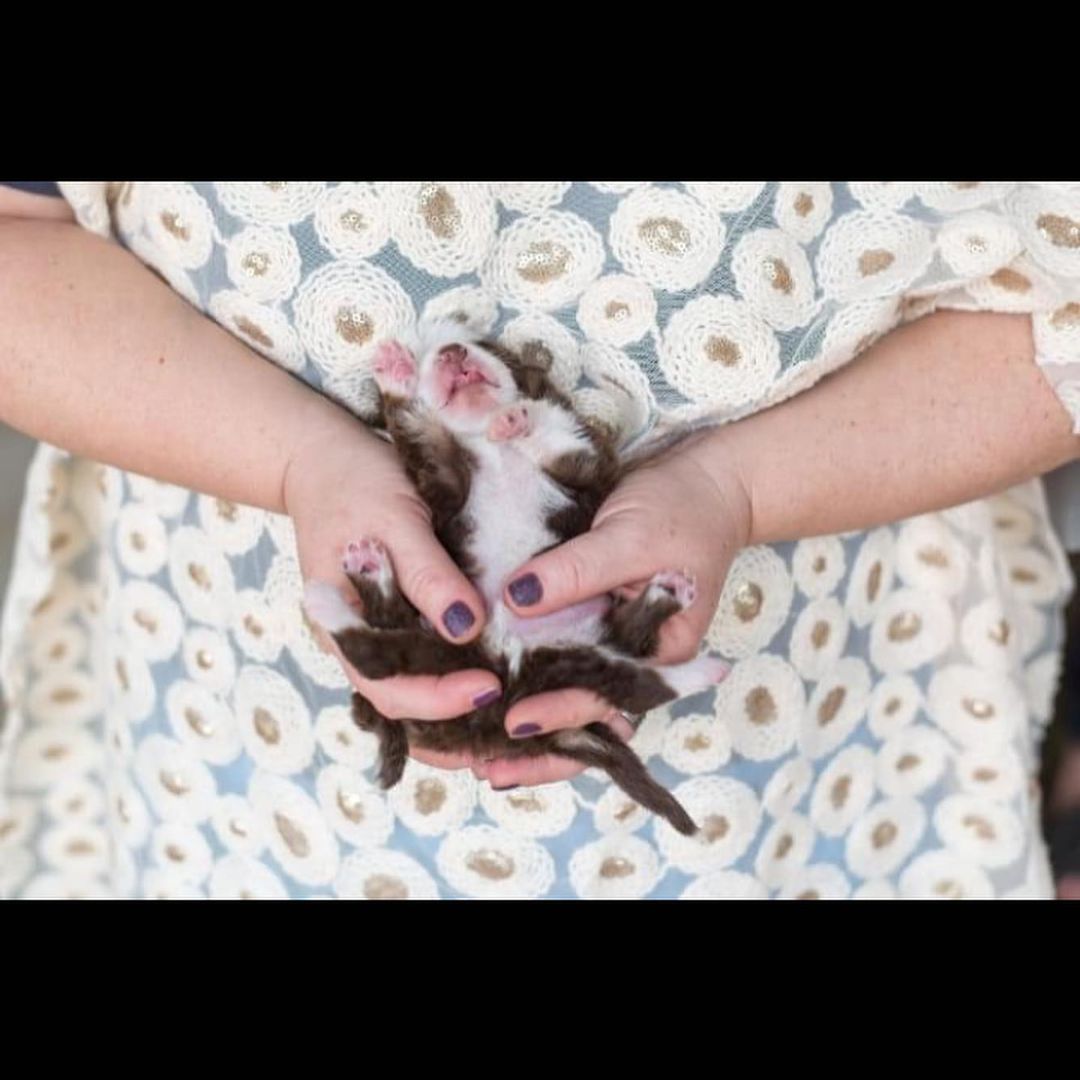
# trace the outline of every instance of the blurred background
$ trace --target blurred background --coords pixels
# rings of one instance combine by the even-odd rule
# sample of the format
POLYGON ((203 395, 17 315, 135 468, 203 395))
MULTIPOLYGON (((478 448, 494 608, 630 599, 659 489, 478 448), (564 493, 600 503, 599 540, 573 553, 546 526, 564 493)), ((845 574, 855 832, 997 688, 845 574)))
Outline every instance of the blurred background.
POLYGON ((33 448, 33 443, 0 423, 0 597, 4 593, 8 577, 19 507, 21 502, 24 478, 33 448))

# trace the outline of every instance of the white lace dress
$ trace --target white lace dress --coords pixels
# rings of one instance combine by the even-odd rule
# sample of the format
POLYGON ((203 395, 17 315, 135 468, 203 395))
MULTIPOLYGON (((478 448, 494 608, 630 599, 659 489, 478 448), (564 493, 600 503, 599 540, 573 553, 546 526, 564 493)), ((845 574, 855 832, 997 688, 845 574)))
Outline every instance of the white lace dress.
MULTIPOLYGON (((601 776, 497 794, 471 776, 410 763, 403 782, 387 794, 372 783, 373 741, 350 724, 346 680, 316 645, 303 618, 293 531, 288 520, 40 448, 29 476, 16 563, 0 629, 0 675, 10 708, 0 740, 0 895, 203 897, 1045 897, 1053 892, 1039 831, 1038 746, 1057 678, 1061 606, 1071 583, 1037 482, 985 501, 866 532, 746 550, 736 560, 707 643, 735 668, 719 690, 652 713, 633 744, 705 829, 690 841, 638 808, 601 776)), ((373 344, 427 314, 454 315, 512 344, 542 343, 557 383, 629 440, 659 426, 736 419, 808 387, 900 322, 939 307, 1032 312, 1040 361, 1069 411, 1080 416, 1080 184, 539 182, 533 183, 129 183, 61 185, 84 227, 114 237, 192 303, 272 361, 367 416, 375 399, 368 369, 373 344)))

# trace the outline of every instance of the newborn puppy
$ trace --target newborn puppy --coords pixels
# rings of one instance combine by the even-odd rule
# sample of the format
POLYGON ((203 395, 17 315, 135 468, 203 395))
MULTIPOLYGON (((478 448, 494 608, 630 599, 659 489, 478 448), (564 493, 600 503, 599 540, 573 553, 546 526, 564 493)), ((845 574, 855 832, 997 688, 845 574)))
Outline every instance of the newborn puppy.
POLYGON ((469 645, 453 645, 439 636, 397 589, 389 554, 375 538, 349 544, 343 564, 363 603, 363 618, 328 584, 310 583, 304 598, 309 615, 331 633, 349 662, 368 678, 443 673, 471 668, 489 668, 501 677, 503 697, 451 721, 386 720, 359 694, 352 698, 355 722, 380 739, 380 781, 387 788, 399 782, 410 745, 438 751, 469 751, 481 757, 528 757, 551 753, 605 770, 626 794, 688 836, 697 828, 679 802, 649 775, 641 760, 604 723, 512 740, 503 726, 507 710, 523 697, 573 687, 590 688, 617 709, 637 715, 670 700, 706 689, 723 678, 728 666, 704 655, 681 665, 661 666, 644 662, 656 652, 661 623, 694 600, 694 581, 678 570, 659 574, 635 600, 603 596, 547 616, 519 618, 501 600, 510 574, 533 556, 589 529, 596 511, 622 475, 610 433, 581 419, 550 380, 540 355, 516 356, 497 344, 473 341, 458 323, 432 325, 415 351, 396 341, 380 345, 374 365, 386 426, 421 497, 431 509, 434 534, 483 595, 490 616, 481 637, 469 645))

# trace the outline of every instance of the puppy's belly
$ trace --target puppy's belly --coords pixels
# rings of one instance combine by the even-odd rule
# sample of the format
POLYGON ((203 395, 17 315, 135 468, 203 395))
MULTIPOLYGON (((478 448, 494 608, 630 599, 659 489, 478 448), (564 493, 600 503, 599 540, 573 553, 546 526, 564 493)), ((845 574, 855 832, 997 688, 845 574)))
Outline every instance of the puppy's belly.
POLYGON ((529 648, 544 645, 594 645, 602 637, 603 619, 610 605, 609 598, 601 596, 547 615, 530 618, 520 617, 507 610, 507 631, 518 638, 529 648))

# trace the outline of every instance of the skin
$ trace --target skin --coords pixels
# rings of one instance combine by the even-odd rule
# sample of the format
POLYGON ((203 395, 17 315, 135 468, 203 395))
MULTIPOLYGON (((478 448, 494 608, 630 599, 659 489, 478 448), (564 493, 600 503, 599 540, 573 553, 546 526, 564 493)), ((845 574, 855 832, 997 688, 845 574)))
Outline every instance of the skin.
MULTIPOLYGON (((372 534, 389 547, 405 593, 442 633, 441 615, 452 602, 464 601, 478 617, 462 642, 481 632, 484 613, 480 598, 432 538, 426 512, 390 450, 346 413, 266 361, 183 301, 130 254, 75 227, 65 204, 0 188, 0 418, 27 433, 86 456, 187 487, 293 516, 304 576, 343 583, 338 556, 347 541, 372 534), (235 401, 259 401, 258 411, 232 408, 235 401)), ((982 497, 1072 460, 1080 451, 1069 417, 1035 364, 1029 319, 1021 316, 945 312, 898 329, 876 342, 855 362, 791 401, 726 427, 694 437, 628 478, 603 506, 591 532, 524 565, 544 586, 542 602, 518 613, 543 614, 616 588, 634 592, 657 570, 685 567, 698 577, 698 600, 663 629, 661 659, 674 662, 694 655, 711 619, 731 560, 742 546, 866 528, 982 497)), ((370 683, 350 669, 351 682, 387 717, 446 718, 470 711, 473 699, 496 685, 490 672, 465 672, 439 679, 399 678, 370 683)), ((547 730, 611 718, 609 709, 586 691, 566 691, 521 702, 508 714, 508 729, 532 722, 547 730)), ((547 782, 576 774, 580 767, 548 760, 482 762, 415 755, 447 767, 470 766, 497 787, 547 782)))

